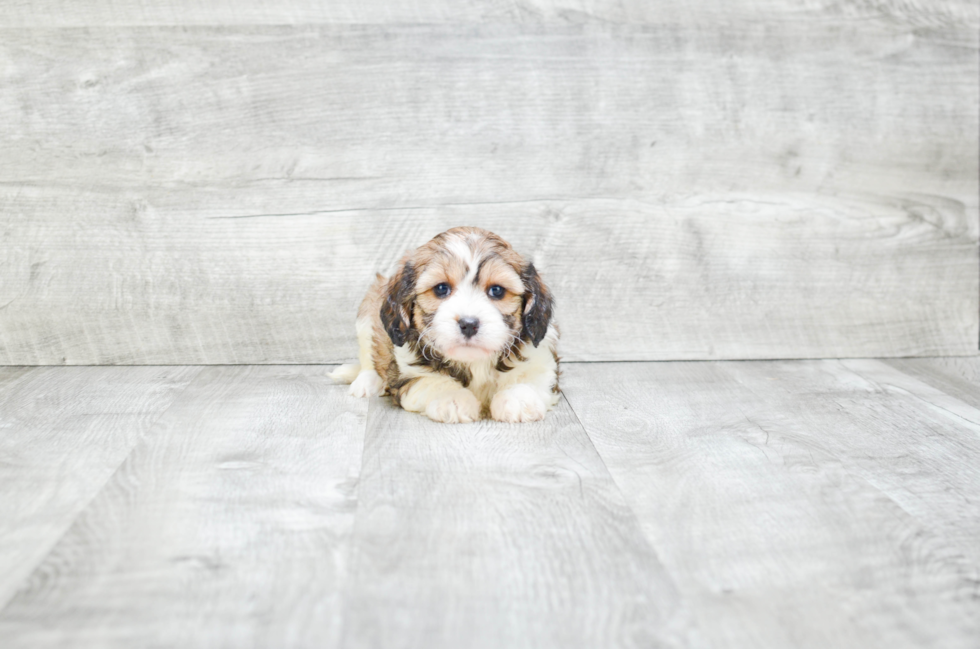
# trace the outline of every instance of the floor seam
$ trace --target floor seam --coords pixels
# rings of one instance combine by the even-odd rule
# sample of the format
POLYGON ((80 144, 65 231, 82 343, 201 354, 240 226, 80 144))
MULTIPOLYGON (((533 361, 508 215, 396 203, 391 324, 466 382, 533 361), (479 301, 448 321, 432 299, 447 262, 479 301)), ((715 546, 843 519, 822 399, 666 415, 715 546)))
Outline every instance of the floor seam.
POLYGON ((178 402, 185 392, 199 379, 205 368, 201 367, 198 371, 174 397, 169 405, 147 424, 146 432, 137 439, 133 443, 119 462, 107 476, 105 480, 93 491, 91 496, 72 518, 61 532, 51 543, 29 572, 13 591, 6 601, 0 601, 0 619, 4 618, 4 613, 23 591, 25 586, 63 540, 76 524, 78 520, 91 506, 133 454, 138 447, 150 438, 156 425, 178 402))
MULTIPOLYGON (((362 480, 364 473, 364 462, 365 450, 368 439, 368 427, 370 423, 373 407, 378 403, 378 398, 369 398, 365 400, 363 433, 361 437, 361 453, 358 469, 356 486, 354 490, 354 508, 352 515, 349 538, 346 544, 346 554, 345 569, 341 585, 338 590, 339 595, 339 626, 336 638, 336 646, 341 649, 345 646, 344 637, 347 625, 348 596, 350 592, 353 579, 354 542, 357 535, 358 522, 361 518, 361 496, 362 480)), ((339 386, 346 391, 347 385, 339 386)))

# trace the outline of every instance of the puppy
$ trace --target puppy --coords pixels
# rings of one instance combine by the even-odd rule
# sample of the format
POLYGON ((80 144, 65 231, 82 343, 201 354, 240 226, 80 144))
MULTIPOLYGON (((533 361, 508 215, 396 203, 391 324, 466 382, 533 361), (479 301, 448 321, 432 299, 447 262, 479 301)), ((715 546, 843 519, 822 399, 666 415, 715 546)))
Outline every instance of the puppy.
POLYGON ((351 383, 350 393, 358 398, 386 394, 405 410, 423 413, 437 422, 471 422, 486 416, 505 422, 540 421, 559 398, 558 330, 552 319, 552 297, 531 263, 527 263, 506 241, 494 234, 471 226, 448 230, 402 258, 397 272, 388 280, 379 274, 359 308, 356 324, 360 364, 344 365, 330 375, 339 382, 351 383))

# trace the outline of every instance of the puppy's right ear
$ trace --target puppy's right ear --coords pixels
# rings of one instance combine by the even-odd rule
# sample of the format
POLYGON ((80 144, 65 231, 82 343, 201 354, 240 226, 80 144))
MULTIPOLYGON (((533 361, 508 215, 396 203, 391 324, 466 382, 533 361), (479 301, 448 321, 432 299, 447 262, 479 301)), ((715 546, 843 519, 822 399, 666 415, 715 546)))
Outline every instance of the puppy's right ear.
POLYGON ((390 278, 385 289, 385 294, 380 311, 381 320, 393 344, 398 347, 403 346, 412 327, 412 315, 415 297, 415 270, 410 261, 406 261, 402 269, 390 278))

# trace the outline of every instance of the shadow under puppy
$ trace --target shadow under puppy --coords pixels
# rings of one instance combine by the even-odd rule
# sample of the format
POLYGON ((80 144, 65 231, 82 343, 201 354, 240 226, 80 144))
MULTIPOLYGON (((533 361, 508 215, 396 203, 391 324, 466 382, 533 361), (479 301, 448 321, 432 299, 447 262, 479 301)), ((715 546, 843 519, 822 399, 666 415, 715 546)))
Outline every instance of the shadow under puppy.
POLYGON ((559 400, 557 343, 559 334, 552 317, 552 297, 531 263, 527 263, 505 240, 490 232, 474 227, 460 227, 443 232, 399 261, 399 270, 389 280, 379 274, 359 307, 356 324, 360 364, 343 365, 330 375, 339 382, 351 383, 350 393, 358 398, 387 394, 405 410, 423 413, 435 421, 451 423, 475 421, 486 415, 503 422, 539 421, 559 400))

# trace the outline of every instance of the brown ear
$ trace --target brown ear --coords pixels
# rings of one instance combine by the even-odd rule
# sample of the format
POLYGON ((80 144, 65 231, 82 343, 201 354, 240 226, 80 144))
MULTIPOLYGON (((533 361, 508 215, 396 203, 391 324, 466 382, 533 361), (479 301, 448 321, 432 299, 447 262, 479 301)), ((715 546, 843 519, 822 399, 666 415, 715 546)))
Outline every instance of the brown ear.
POLYGON ((533 265, 529 263, 520 275, 526 289, 523 298, 522 326, 521 339, 531 342, 536 348, 546 335, 552 315, 553 300, 549 291, 540 278, 533 265))
POLYGON ((385 298, 382 303, 380 311, 381 320, 393 344, 399 347, 403 346, 412 327, 412 315, 415 297, 415 270, 411 263, 406 261, 402 269, 390 278, 385 289, 385 298))

